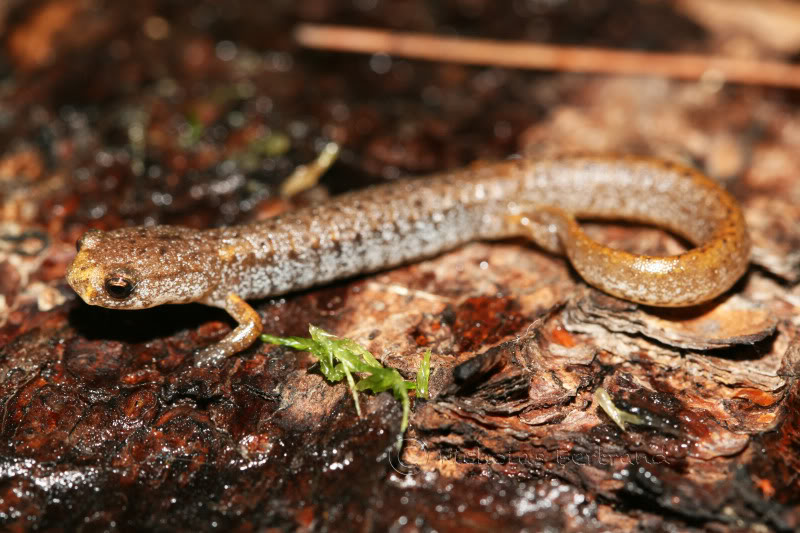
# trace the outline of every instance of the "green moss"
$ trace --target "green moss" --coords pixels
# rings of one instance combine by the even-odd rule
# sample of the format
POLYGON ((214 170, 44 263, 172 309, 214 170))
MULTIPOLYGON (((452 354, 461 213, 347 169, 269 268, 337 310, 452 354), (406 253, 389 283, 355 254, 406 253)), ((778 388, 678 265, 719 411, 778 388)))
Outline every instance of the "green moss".
POLYGON ((430 349, 425 353, 418 372, 416 381, 406 381, 396 369, 383 367, 368 350, 350 339, 337 337, 311 324, 309 328, 310 338, 296 337, 278 337, 267 334, 261 335, 261 340, 267 343, 291 347, 296 350, 307 351, 319 361, 321 372, 329 382, 337 382, 346 379, 354 400, 357 413, 361 417, 361 412, 357 392, 366 391, 377 393, 391 391, 397 400, 402 403, 403 415, 400 434, 398 440, 398 446, 407 427, 410 409, 409 390, 416 390, 418 397, 427 398, 430 372, 430 349))

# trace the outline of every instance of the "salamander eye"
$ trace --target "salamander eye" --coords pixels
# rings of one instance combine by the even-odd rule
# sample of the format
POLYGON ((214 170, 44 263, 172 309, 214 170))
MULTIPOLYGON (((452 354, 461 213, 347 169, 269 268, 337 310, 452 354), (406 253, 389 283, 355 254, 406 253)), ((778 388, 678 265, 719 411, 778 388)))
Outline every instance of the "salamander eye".
POLYGON ((104 285, 106 291, 112 298, 120 300, 128 298, 136 287, 134 281, 122 275, 115 274, 106 278, 104 285))

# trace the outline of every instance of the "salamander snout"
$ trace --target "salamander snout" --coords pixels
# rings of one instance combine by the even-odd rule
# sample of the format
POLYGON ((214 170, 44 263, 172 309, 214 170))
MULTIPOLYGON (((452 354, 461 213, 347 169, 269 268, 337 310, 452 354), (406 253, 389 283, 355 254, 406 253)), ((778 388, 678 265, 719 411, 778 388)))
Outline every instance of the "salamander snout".
MULTIPOLYGON (((103 250, 102 243, 103 232, 96 230, 91 230, 78 240, 77 247, 78 253, 68 269, 66 277, 68 283, 86 303, 108 307, 131 308, 145 307, 137 294, 138 276, 134 269, 123 265, 109 268, 113 263, 107 255, 108 250, 103 250)), ((121 258, 115 256, 116 262, 121 258)))

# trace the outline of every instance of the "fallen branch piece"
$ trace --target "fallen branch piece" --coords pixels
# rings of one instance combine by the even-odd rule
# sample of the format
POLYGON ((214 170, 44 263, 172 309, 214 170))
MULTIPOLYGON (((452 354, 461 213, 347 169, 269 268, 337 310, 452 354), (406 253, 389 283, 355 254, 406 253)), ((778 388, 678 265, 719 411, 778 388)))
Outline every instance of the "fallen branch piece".
POLYGON ((295 29, 295 38, 302 45, 311 48, 366 53, 384 53, 395 56, 436 61, 517 68, 614 74, 644 75, 693 80, 707 79, 716 83, 733 82, 745 84, 800 88, 800 66, 780 62, 748 60, 719 56, 673 53, 658 53, 585 47, 551 45, 525 42, 503 42, 494 40, 436 36, 427 34, 398 32, 342 26, 302 24, 295 29))

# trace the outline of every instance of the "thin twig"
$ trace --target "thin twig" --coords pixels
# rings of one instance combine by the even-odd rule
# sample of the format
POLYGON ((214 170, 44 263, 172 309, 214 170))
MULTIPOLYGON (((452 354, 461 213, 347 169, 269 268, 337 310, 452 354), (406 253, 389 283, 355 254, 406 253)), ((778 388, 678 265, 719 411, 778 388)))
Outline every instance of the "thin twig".
POLYGON ((549 45, 523 42, 504 42, 491 40, 436 36, 427 34, 398 32, 342 26, 303 24, 296 28, 295 37, 301 45, 312 48, 367 53, 384 53, 395 56, 430 60, 435 61, 532 69, 636 75, 647 75, 690 80, 708 79, 715 82, 735 82, 745 84, 800 88, 800 66, 775 61, 756 61, 717 56, 630 51, 585 47, 549 45))

